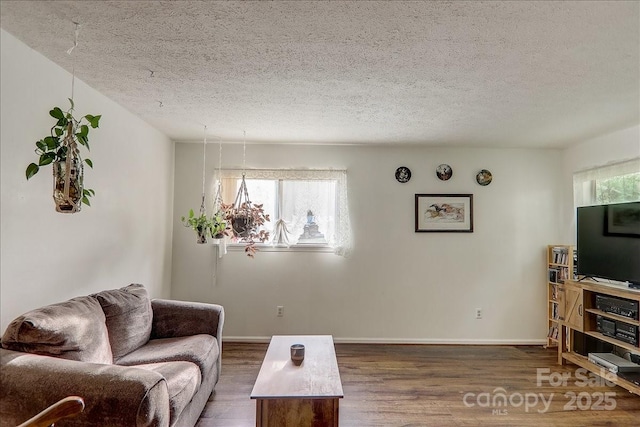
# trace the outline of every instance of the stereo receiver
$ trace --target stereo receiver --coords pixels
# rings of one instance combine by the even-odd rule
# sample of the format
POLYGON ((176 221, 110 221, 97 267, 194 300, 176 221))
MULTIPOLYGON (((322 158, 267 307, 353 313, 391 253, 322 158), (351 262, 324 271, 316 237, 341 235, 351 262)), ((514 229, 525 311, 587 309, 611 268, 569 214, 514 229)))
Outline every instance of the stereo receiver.
POLYGON ((635 320, 639 320, 639 305, 638 301, 635 301, 596 294, 596 308, 604 312, 618 315, 635 320))

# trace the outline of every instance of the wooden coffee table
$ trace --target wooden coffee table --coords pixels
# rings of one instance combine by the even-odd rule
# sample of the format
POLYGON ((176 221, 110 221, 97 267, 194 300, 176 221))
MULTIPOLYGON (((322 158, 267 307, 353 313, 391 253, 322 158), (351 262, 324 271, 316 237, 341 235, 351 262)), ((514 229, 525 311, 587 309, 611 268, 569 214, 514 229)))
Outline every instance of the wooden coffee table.
POLYGON ((343 398, 343 392, 332 335, 301 336, 273 336, 250 396, 256 400, 256 427, 301 427, 305 426, 322 427, 338 426, 338 413, 339 399, 343 398), (300 366, 294 365, 290 358, 290 348, 291 344, 305 344, 305 358, 300 366))

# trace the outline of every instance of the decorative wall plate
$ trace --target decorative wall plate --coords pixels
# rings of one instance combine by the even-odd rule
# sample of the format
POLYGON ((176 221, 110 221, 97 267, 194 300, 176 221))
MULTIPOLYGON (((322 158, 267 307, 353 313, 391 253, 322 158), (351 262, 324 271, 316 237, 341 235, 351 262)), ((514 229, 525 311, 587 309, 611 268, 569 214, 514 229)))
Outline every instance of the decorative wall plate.
POLYGON ((476 175, 476 180, 478 184, 482 186, 486 186, 490 184, 492 180, 492 174, 489 170, 483 169, 476 175))
POLYGON ((411 178, 411 172, 409 168, 404 166, 401 166, 396 169, 395 173, 395 177, 397 181, 401 183, 405 183, 409 181, 411 178))
POLYGON ((443 181, 449 180, 452 176, 453 172, 451 167, 447 164, 441 164, 437 167, 436 172, 436 174, 439 179, 443 181))

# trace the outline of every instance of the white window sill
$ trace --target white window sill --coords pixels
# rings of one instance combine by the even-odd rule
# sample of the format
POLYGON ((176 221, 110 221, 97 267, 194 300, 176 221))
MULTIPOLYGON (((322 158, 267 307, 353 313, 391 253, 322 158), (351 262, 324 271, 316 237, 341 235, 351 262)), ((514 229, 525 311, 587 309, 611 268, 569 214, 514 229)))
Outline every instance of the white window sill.
MULTIPOLYGON (((261 252, 309 252, 330 253, 334 253, 335 248, 327 245, 302 244, 285 246, 287 245, 265 244, 256 244, 255 247, 261 252)), ((227 243, 227 249, 234 252, 239 251, 244 251, 247 244, 239 243, 227 243)))

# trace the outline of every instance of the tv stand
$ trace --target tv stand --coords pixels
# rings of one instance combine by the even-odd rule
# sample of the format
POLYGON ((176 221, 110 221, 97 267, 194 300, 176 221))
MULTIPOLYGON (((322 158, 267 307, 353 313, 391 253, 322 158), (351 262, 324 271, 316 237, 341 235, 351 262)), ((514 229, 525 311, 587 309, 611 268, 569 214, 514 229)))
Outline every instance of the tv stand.
POLYGON ((598 318, 640 327, 640 320, 599 310, 596 306, 596 295, 607 296, 626 299, 640 302, 640 291, 617 285, 612 285, 587 281, 583 282, 568 280, 561 288, 563 307, 560 308, 561 314, 558 342, 558 364, 564 364, 570 362, 588 370, 593 373, 600 376, 606 375, 606 379, 631 392, 640 396, 640 386, 603 370, 597 365, 588 360, 586 356, 577 352, 578 347, 574 338, 574 332, 577 331, 597 340, 610 344, 616 347, 622 352, 640 356, 640 343, 632 344, 604 334, 598 331, 597 322, 598 318))

